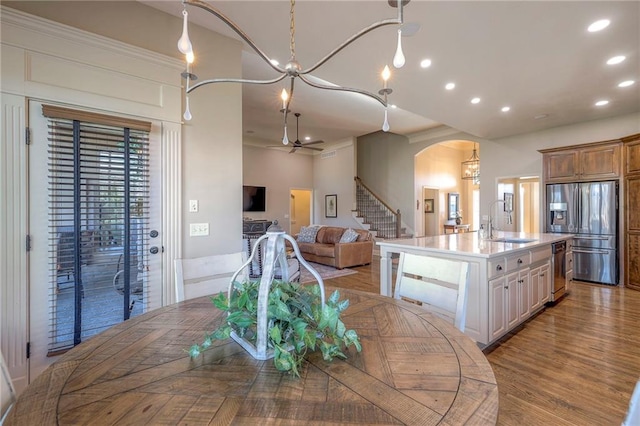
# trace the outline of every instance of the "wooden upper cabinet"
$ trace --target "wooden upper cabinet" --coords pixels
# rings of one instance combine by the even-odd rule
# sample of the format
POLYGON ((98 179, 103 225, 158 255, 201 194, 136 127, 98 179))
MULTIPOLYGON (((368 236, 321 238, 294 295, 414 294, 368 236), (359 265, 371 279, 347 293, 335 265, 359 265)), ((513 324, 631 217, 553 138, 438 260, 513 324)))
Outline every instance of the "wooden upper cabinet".
POLYGON ((543 154, 543 162, 544 178, 546 182, 570 182, 617 178, 621 176, 621 144, 619 140, 602 143, 545 150, 540 150, 543 154))
POLYGON ((584 148, 580 150, 580 170, 582 179, 615 178, 620 176, 621 154, 621 144, 617 143, 609 146, 604 146, 589 148, 584 148))
POLYGON ((545 180, 549 181, 554 180, 573 180, 578 178, 579 174, 578 150, 566 150, 566 151, 550 153, 544 156, 544 170, 545 180))

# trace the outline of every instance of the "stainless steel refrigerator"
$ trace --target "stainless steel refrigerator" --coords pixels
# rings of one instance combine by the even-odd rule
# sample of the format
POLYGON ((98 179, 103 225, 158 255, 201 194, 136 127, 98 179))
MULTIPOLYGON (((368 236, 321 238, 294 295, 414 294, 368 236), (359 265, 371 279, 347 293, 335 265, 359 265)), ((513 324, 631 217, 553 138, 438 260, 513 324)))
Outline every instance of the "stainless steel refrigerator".
POLYGON ((618 256, 618 181, 607 181, 605 182, 593 182, 558 184, 547 184, 547 210, 546 214, 547 232, 575 234, 573 246, 573 277, 577 280, 616 285, 619 279, 618 256))

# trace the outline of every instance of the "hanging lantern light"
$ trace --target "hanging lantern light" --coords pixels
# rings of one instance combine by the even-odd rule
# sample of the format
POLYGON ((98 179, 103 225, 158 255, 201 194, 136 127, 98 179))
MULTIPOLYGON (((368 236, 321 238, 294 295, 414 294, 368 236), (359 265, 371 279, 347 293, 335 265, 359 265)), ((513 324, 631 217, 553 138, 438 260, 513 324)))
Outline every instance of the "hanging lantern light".
POLYGON ((480 184, 480 166, 479 164, 480 160, 476 148, 476 144, 474 144, 474 148, 471 156, 468 160, 461 163, 461 178, 464 180, 473 180, 474 184, 480 184))

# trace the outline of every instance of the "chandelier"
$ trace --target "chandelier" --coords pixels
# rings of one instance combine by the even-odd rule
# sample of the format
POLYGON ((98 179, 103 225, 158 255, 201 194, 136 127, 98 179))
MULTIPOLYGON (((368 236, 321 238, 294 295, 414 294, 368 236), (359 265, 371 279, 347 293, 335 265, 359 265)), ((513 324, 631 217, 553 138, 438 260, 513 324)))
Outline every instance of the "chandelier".
POLYGON ((471 156, 468 160, 461 163, 461 167, 462 171, 461 174, 461 178, 465 180, 473 180, 474 184, 480 184, 480 167, 479 162, 480 160, 476 149, 476 145, 474 142, 474 148, 471 156))
POLYGON ((186 100, 184 118, 188 122, 192 117, 189 107, 189 93, 202 86, 215 83, 274 84, 289 78, 289 88, 283 88, 281 93, 282 105, 281 111, 284 115, 284 135, 282 141, 284 145, 290 144, 287 134, 287 119, 294 90, 294 84, 296 77, 308 85, 319 89, 340 91, 357 93, 378 101, 384 108, 384 119, 382 128, 385 132, 389 131, 387 96, 392 93, 392 89, 388 87, 388 80, 391 75, 390 69, 386 65, 382 73, 383 86, 377 94, 364 90, 355 88, 322 84, 309 78, 311 72, 317 69, 350 44, 371 31, 387 25, 401 25, 397 32, 398 37, 396 50, 393 60, 394 68, 401 68, 405 62, 401 41, 403 26, 403 7, 411 0, 388 0, 389 5, 398 9, 397 18, 378 21, 364 28, 350 37, 309 68, 304 68, 296 61, 295 42, 295 0, 290 0, 290 59, 282 68, 257 46, 242 29, 225 15, 209 4, 199 0, 182 0, 183 6, 183 31, 178 43, 178 50, 186 56, 187 70, 181 74, 186 80, 186 100), (266 80, 260 80, 221 78, 210 79, 192 84, 198 77, 191 72, 191 65, 195 58, 193 48, 188 35, 188 18, 187 5, 198 7, 210 13, 222 21, 244 40, 271 68, 280 74, 277 78, 266 80))

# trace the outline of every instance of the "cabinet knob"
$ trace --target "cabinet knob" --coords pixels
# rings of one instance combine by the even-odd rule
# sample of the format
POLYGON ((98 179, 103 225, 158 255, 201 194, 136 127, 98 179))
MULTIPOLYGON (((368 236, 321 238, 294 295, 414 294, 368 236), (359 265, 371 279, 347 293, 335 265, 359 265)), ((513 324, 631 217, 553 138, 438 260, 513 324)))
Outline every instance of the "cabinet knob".
POLYGON ((504 288, 508 290, 509 286, 508 288, 508 285, 505 285, 504 288))
POLYGON ((518 264, 522 264, 523 263, 522 259, 518 259, 518 264))
POLYGON ((501 271, 503 269, 501 265, 497 265, 496 268, 497 271, 501 271))

